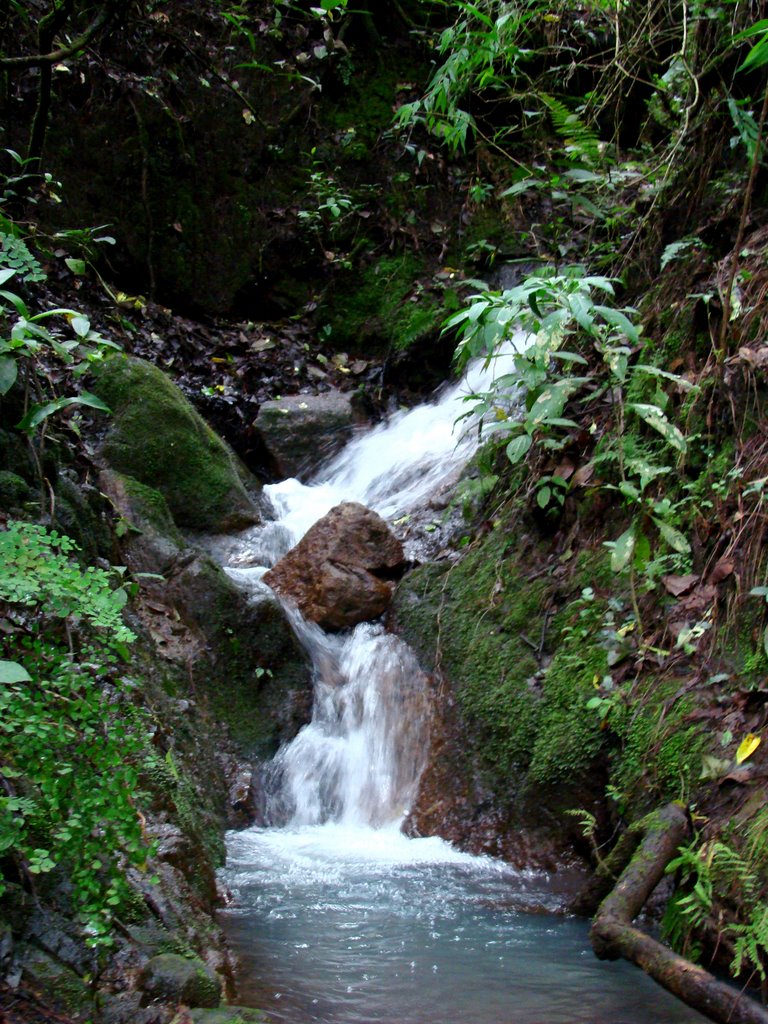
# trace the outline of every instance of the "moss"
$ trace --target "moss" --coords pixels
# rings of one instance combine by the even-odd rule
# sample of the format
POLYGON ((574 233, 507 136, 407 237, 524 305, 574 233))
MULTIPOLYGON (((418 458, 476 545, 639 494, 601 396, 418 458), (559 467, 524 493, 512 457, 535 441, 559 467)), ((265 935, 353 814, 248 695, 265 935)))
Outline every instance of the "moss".
POLYGON ((143 520, 158 532, 182 548, 185 544, 184 539, 175 524, 166 500, 162 493, 156 489, 148 486, 129 476, 121 476, 122 483, 130 500, 132 509, 139 523, 143 520))
POLYGON ((611 775, 611 786, 636 803, 639 808, 678 798, 683 799, 690 793, 701 771, 701 756, 707 746, 707 739, 700 726, 688 724, 685 720, 695 706, 691 698, 675 699, 681 681, 677 679, 646 681, 642 690, 638 693, 623 726, 618 729, 623 748, 616 756, 611 775))
POLYGON ((20 507, 25 501, 30 500, 33 496, 31 489, 24 479, 13 472, 2 470, 0 474, 0 508, 7 510, 20 507))
POLYGON ((113 357, 100 368, 93 390, 113 409, 114 421, 104 443, 104 457, 113 468, 162 493, 177 525, 191 529, 214 530, 243 525, 256 520, 255 512, 237 471, 234 457, 221 439, 217 437, 162 371, 142 360, 113 357))
POLYGON ((472 734, 474 749, 483 764, 490 784, 501 789, 509 775, 527 767, 533 747, 539 712, 539 703, 532 680, 538 669, 528 634, 539 635, 538 623, 544 611, 546 583, 527 581, 512 558, 506 557, 507 535, 499 528, 452 569, 426 566, 409 576, 407 593, 398 596, 397 615, 407 639, 414 643, 425 665, 438 663, 455 687, 456 699, 472 734))
POLYGON ((27 945, 23 951, 17 951, 20 960, 23 964, 24 976, 26 983, 42 994, 52 1005, 69 1013, 87 1018, 94 1011, 93 994, 86 981, 63 963, 39 949, 27 945))
POLYGON ((603 747, 603 738, 598 717, 593 710, 587 708, 588 699, 594 695, 594 678, 602 679, 607 670, 607 654, 594 637, 589 641, 580 640, 562 645, 557 651, 544 679, 543 695, 530 768, 530 778, 537 783, 552 784, 587 772, 603 747))
POLYGON ((418 280, 426 271, 426 263, 415 253, 404 253, 372 262, 359 273, 350 275, 340 284, 319 315, 328 317, 335 347, 355 350, 372 344, 405 351, 419 341, 437 332, 446 312, 441 302, 432 294, 421 289, 418 280))

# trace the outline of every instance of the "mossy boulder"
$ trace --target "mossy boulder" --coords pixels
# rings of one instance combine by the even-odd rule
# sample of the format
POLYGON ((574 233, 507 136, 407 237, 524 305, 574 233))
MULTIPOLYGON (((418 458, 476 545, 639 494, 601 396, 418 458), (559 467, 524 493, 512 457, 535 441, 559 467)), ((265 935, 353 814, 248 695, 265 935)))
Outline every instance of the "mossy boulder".
POLYGON ((271 757, 282 742, 290 740, 310 718, 312 685, 307 660, 280 604, 270 595, 250 596, 236 585, 208 553, 186 542, 175 524, 164 496, 157 490, 112 470, 100 473, 99 483, 119 518, 121 558, 132 572, 142 577, 139 614, 158 642, 162 639, 164 657, 179 664, 193 665, 192 678, 198 692, 205 695, 213 712, 243 752, 252 757, 271 757))
POLYGON ((182 1004, 192 1007, 214 1008, 218 1006, 221 998, 222 987, 221 980, 203 961, 197 958, 188 958, 174 953, 166 953, 151 958, 144 967, 140 982, 146 1002, 182 1004))
POLYGON ((99 369, 93 391, 109 405, 113 413, 113 420, 102 446, 102 457, 110 467, 158 491, 164 496, 176 525, 186 529, 215 532, 238 528, 259 521, 258 513, 242 479, 246 472, 238 466, 235 456, 192 407, 180 390, 160 369, 143 360, 114 356, 99 369))
POLYGON ((24 502, 32 499, 33 495, 31 489, 24 479, 12 471, 2 470, 0 474, 0 508, 7 511, 20 509, 24 502))
POLYGON ((171 1024, 262 1024, 266 1019, 261 1011, 250 1008, 231 1005, 212 1009, 202 1009, 198 1008, 182 1012, 174 1018, 171 1024))

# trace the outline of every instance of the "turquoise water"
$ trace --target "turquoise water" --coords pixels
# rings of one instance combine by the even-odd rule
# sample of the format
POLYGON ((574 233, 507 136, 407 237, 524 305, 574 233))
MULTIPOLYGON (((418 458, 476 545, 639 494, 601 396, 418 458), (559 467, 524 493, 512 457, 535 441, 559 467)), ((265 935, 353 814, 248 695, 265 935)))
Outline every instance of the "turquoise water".
POLYGON ((222 914, 222 924, 241 963, 239 1003, 262 1007, 268 1021, 296 1024, 379 1024, 667 1024, 691 1024, 705 1019, 681 1005, 630 964, 598 962, 589 946, 586 922, 552 914, 562 901, 549 877, 519 872, 500 862, 461 854, 438 839, 408 840, 394 828, 380 830, 329 825, 296 829, 252 829, 229 836, 229 863, 222 880, 230 888, 234 904, 222 914))

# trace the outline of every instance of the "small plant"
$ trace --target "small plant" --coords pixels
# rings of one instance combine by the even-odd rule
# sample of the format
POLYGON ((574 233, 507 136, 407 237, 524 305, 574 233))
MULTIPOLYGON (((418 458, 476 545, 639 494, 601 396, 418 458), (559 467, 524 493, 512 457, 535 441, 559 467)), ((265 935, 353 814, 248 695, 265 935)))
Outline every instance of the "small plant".
POLYGON ((25 284, 41 282, 46 279, 46 275, 37 259, 30 251, 23 239, 13 234, 0 231, 0 269, 8 269, 18 276, 19 280, 25 284))
MULTIPOLYGON (((109 413, 108 407, 96 396, 84 391, 75 396, 61 397, 51 393, 54 389, 46 370, 49 359, 61 362, 74 377, 82 376, 92 364, 103 359, 105 354, 120 350, 119 346, 94 330, 88 318, 74 310, 58 308, 34 314, 18 294, 2 288, 0 293, 0 326, 5 325, 9 332, 4 338, 0 336, 0 396, 7 394, 18 381, 39 400, 32 403, 17 426, 19 430, 32 431, 52 414, 72 405, 84 405, 109 413), (61 329, 47 326, 45 322, 58 317, 67 324, 72 333, 63 334, 61 329)), ((0 285, 6 285, 17 273, 12 267, 0 268, 0 285)))

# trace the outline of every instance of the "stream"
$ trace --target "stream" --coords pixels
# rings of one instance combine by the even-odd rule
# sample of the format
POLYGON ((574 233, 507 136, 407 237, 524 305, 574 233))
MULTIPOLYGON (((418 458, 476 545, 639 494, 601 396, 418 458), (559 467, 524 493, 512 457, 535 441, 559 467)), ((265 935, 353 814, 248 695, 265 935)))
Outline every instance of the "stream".
MULTIPOLYGON (((462 853, 436 837, 408 839, 399 828, 414 798, 428 745, 427 680, 409 647, 378 624, 363 623, 347 633, 330 635, 290 611, 297 634, 312 658, 315 692, 312 720, 267 768, 265 784, 268 827, 254 827, 227 835, 228 861, 220 879, 233 897, 220 919, 240 963, 238 1003, 260 1007, 270 1022, 339 1024, 513 1024, 691 1024, 705 1019, 677 1002, 631 965, 600 963, 590 949, 586 922, 559 915, 570 889, 568 876, 518 871, 501 861, 462 853)), ((482 389, 488 376, 504 373, 522 336, 490 368, 472 367, 463 382, 445 389, 436 400, 399 414, 351 442, 306 485, 292 479, 264 488, 274 509, 274 521, 247 531, 215 552, 233 579, 255 595, 266 588, 260 578, 323 515, 342 500, 360 501, 393 523, 416 515, 439 489, 453 480, 478 446, 477 424, 455 420, 466 412, 465 395, 482 389)), ((422 543, 416 530, 404 539, 407 555, 419 556, 422 543)))

